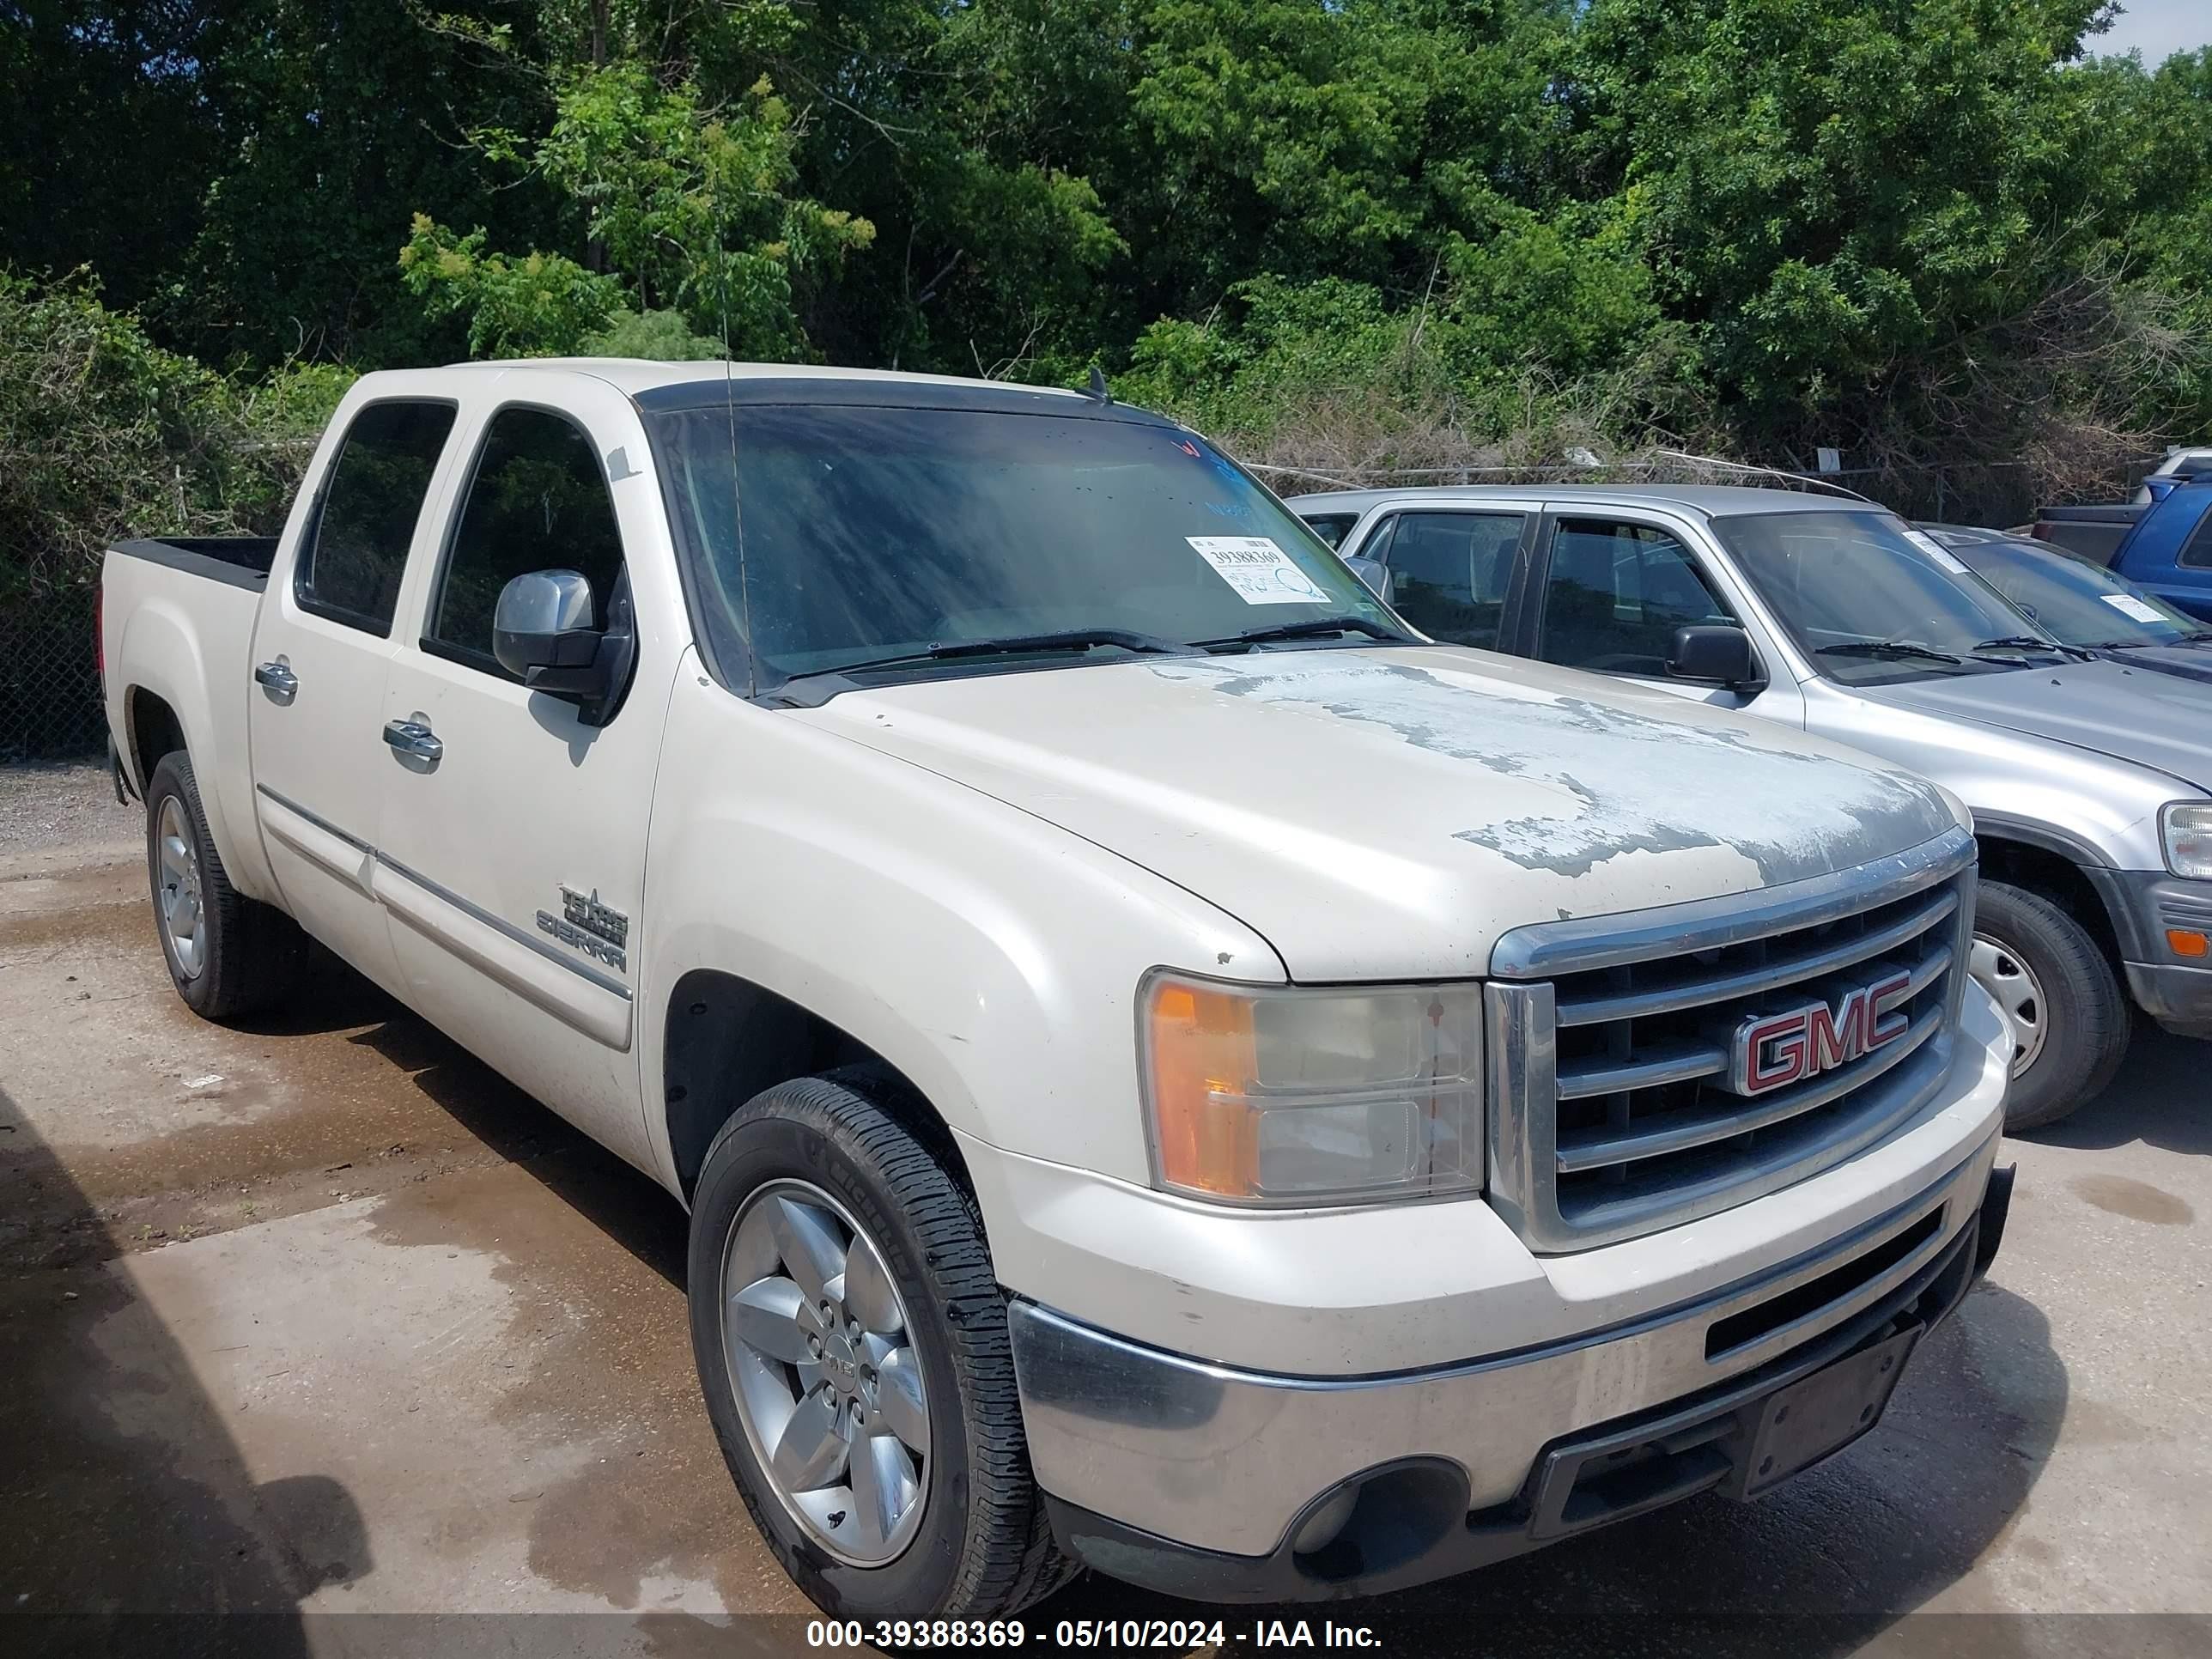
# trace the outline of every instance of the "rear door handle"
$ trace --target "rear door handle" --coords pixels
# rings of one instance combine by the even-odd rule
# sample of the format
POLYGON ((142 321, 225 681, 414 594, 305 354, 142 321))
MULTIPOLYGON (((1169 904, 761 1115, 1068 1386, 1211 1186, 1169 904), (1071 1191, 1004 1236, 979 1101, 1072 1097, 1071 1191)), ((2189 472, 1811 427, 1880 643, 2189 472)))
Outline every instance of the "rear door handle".
POLYGON ((269 692, 272 700, 281 704, 289 704, 296 694, 299 678, 292 670, 282 659, 257 665, 253 672, 254 679, 269 692))
POLYGON ((434 764, 442 757, 443 744, 428 725, 417 721, 394 720, 387 722, 383 728, 384 741, 400 756, 434 764))

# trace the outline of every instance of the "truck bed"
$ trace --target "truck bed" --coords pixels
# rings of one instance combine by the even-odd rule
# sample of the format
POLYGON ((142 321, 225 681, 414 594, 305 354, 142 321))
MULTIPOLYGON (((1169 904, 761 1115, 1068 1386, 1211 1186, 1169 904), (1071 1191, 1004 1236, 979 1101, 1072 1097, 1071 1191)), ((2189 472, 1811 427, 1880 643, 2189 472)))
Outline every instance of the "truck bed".
POLYGON ((264 586, 278 545, 276 538, 233 537, 214 538, 141 538, 116 543, 111 550, 118 555, 149 561, 194 574, 258 591, 264 586))
POLYGON ((2039 509, 2032 532, 2034 537, 2099 563, 2110 565, 2122 544, 2147 509, 2142 503, 2045 507, 2039 509))

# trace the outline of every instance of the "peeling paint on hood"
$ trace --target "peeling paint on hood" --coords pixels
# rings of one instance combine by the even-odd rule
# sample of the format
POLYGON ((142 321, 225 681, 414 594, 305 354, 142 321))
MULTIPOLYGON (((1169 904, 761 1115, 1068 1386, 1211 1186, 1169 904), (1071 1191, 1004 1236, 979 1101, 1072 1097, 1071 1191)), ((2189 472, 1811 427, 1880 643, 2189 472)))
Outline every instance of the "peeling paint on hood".
POLYGON ((980 789, 1133 860, 1232 914, 1273 942, 1293 977, 1310 981, 1481 974, 1498 933, 1528 921, 1639 908, 1790 883, 1885 856, 1944 833, 1959 820, 1934 787, 1863 755, 1748 719, 1563 670, 1449 647, 1314 650, 1143 661, 938 681, 844 695, 800 717, 980 789))

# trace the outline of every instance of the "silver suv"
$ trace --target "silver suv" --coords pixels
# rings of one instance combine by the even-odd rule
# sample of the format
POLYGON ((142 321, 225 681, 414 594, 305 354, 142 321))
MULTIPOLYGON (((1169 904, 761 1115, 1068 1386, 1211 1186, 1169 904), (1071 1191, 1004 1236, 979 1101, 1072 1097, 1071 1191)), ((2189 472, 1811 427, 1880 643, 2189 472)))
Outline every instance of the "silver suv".
POLYGON ((1528 486, 1350 491, 1296 497, 1291 506, 1419 628, 1440 640, 1607 673, 1839 739, 1922 772, 1962 798, 1975 817, 1983 878, 1971 952, 1974 973, 2008 1012, 2016 1041, 2008 1127, 2054 1122, 2109 1082, 2130 1036, 2130 1000, 2172 1031, 2212 1037, 2212 685, 2136 671, 2057 644, 1974 577, 1939 544, 1873 503, 1759 488, 1528 486))

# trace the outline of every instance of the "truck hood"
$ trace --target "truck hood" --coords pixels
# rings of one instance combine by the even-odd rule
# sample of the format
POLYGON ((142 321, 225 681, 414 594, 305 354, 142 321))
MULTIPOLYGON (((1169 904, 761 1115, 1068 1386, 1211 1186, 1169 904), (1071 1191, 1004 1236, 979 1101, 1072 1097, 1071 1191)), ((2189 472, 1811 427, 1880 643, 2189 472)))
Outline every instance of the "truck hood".
POLYGON ((1965 720, 2121 759, 2160 772, 2202 793, 2212 777, 2212 687, 2172 674, 2136 670, 2127 664, 2100 661, 1851 689, 1868 701, 1941 718, 1965 720))
POLYGON ((1914 847, 1952 829, 1960 819, 1936 787, 1863 755, 1785 729, 1545 665, 1451 647, 1341 648, 1138 661, 921 683, 843 694, 799 718, 971 787, 1125 857, 1233 915, 1273 944, 1292 979, 1320 981, 1480 975, 1500 933, 1532 921, 1643 908, 1795 882, 1914 847))

